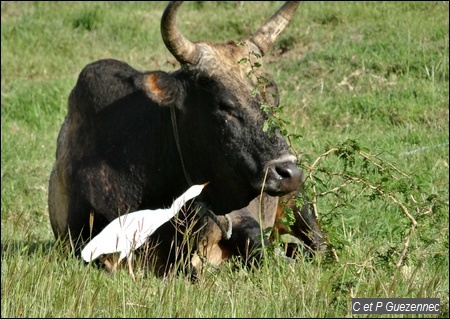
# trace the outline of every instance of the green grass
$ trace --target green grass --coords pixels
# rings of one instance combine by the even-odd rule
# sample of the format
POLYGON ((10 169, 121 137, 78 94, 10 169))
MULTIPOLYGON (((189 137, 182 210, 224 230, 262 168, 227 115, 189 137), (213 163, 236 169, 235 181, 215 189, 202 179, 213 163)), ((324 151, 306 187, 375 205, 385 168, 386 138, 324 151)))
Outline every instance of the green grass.
MULTIPOLYGON (((54 246, 47 206, 48 178, 54 160, 57 134, 66 112, 68 96, 82 68, 94 60, 111 57, 123 60, 139 70, 175 70, 177 65, 160 39, 159 24, 166 2, 1 2, 1 173, 2 317, 340 317, 351 316, 351 297, 408 297, 441 298, 441 317, 448 317, 448 193, 449 93, 448 2, 302 2, 294 19, 265 59, 266 65, 278 83, 284 108, 280 116, 289 121, 288 131, 301 137, 292 141, 308 174, 307 191, 316 199, 319 216, 334 254, 319 255, 312 260, 301 258, 292 266, 270 255, 260 270, 250 272, 227 263, 217 271, 208 271, 194 284, 182 275, 163 280, 142 271, 134 283, 124 269, 113 276, 66 256, 54 246), (404 210, 418 223, 411 235, 404 259, 402 255, 412 224, 404 210), (340 149, 327 156, 320 156, 332 148, 340 149), (315 167, 310 166, 320 157, 315 167)), ((195 2, 183 4, 178 21, 187 38, 194 40, 226 41, 251 33, 280 6, 281 2, 195 2)))

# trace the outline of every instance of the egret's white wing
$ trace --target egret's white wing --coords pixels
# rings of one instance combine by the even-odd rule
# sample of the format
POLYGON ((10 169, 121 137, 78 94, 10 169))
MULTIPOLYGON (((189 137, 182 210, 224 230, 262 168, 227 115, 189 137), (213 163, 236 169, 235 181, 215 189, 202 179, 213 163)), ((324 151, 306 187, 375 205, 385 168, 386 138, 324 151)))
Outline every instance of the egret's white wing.
MULTIPOLYGON (((126 253, 128 247, 127 232, 128 230, 131 234, 136 232, 137 227, 140 223, 138 218, 135 218, 134 213, 123 215, 115 219, 110 223, 96 236, 83 248, 81 255, 84 260, 88 262, 97 258, 102 254, 106 254, 118 252, 118 251, 126 253)), ((145 210, 150 214, 151 210, 145 210)), ((143 213, 145 211, 139 211, 139 213, 143 213)), ((120 259, 123 258, 121 253, 120 259)))
POLYGON ((103 254, 108 254, 117 252, 121 252, 119 261, 128 255, 131 250, 140 247, 152 233, 163 224, 175 216, 184 204, 189 200, 199 195, 206 184, 194 185, 174 201, 171 207, 167 209, 146 210, 142 210, 120 216, 114 220, 109 224, 83 248, 81 255, 84 260, 88 262, 97 258, 103 254))

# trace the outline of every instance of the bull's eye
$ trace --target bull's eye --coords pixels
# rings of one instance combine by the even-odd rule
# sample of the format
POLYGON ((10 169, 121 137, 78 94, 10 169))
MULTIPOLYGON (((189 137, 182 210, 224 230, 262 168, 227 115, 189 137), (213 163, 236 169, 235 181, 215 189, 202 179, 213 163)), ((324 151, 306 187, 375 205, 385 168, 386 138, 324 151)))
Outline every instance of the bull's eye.
POLYGON ((235 119, 230 113, 225 113, 225 123, 228 123, 226 122, 231 121, 235 119))
POLYGON ((234 120, 240 117, 239 112, 238 113, 239 109, 235 106, 235 104, 231 102, 229 103, 221 103, 220 106, 220 110, 221 112, 224 116, 226 120, 234 120))

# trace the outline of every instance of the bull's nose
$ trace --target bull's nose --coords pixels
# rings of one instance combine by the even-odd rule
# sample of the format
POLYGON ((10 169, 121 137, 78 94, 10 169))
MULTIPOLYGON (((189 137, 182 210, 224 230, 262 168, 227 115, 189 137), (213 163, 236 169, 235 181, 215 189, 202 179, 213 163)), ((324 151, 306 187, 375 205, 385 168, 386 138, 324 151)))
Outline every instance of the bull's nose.
POLYGON ((275 171, 277 175, 279 175, 278 179, 282 180, 286 180, 290 181, 294 183, 300 180, 301 178, 301 173, 300 171, 294 163, 283 163, 285 164, 276 165, 275 167, 275 171))
POLYGON ((268 193, 272 195, 280 195, 288 193, 293 191, 299 188, 302 181, 302 172, 298 168, 295 161, 290 158, 288 160, 272 162, 268 167, 268 171, 265 190, 268 193))
POLYGON ((274 169, 276 178, 278 178, 282 184, 281 187, 284 191, 290 192, 296 189, 300 186, 302 175, 301 171, 298 169, 296 164, 291 162, 285 162, 287 163, 282 163, 275 165, 274 169))

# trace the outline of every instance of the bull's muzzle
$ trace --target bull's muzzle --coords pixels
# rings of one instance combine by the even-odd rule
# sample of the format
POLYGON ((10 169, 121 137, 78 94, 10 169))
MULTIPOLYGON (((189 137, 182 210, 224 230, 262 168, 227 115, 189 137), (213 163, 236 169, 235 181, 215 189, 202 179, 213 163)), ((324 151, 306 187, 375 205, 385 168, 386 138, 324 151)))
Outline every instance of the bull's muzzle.
POLYGON ((299 188, 302 182, 302 172, 297 166, 297 162, 295 156, 289 156, 287 157, 270 162, 267 168, 267 173, 265 182, 264 187, 265 192, 272 196, 278 196, 286 194, 296 190, 299 188))

